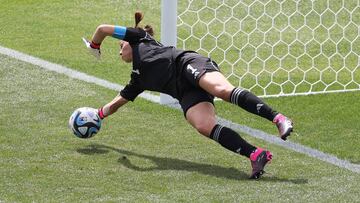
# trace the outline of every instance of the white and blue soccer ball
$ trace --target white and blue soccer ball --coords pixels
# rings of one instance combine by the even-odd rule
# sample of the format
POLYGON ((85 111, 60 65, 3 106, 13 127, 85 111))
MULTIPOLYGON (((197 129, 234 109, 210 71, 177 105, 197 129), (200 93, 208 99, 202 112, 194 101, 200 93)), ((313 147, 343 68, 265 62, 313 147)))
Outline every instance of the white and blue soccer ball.
POLYGON ((102 122, 98 114, 96 109, 88 107, 82 107, 77 109, 72 113, 72 114, 69 120, 69 128, 73 131, 74 135, 80 138, 90 138, 94 136, 100 130, 102 122))

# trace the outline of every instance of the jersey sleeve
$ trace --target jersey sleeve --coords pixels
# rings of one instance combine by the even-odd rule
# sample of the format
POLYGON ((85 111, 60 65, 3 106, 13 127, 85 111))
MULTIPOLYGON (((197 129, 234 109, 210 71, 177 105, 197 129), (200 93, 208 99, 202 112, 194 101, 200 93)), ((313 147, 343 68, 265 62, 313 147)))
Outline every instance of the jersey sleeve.
POLYGON ((132 78, 129 83, 125 86, 125 88, 120 91, 120 95, 127 100, 132 101, 134 101, 136 97, 144 91, 139 85, 136 79, 132 78))
POLYGON ((143 38, 146 36, 146 32, 143 29, 139 28, 134 28, 128 27, 127 26, 125 35, 123 39, 123 40, 129 42, 130 44, 137 43, 143 38))
POLYGON ((134 44, 139 42, 142 38, 146 37, 146 33, 143 29, 139 28, 126 27, 120 26, 115 26, 114 28, 114 32, 112 35, 112 37, 129 42, 130 44, 134 44))

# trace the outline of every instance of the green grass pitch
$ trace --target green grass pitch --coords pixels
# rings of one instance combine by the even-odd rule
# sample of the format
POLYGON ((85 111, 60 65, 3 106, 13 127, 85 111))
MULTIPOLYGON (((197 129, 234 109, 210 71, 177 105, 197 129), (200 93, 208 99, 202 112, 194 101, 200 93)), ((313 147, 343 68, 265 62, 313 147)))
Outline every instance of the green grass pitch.
MULTIPOLYGON (((360 178, 359 174, 277 146, 269 144, 246 135, 241 135, 252 143, 270 149, 274 154, 274 160, 267 168, 265 176, 259 181, 247 180, 250 170, 250 161, 225 150, 214 142, 201 136, 186 123, 181 112, 139 99, 121 108, 118 113, 106 119, 99 134, 88 140, 78 139, 67 129, 67 122, 73 110, 82 106, 98 107, 111 100, 118 93, 107 89, 44 70, 36 66, 0 55, 0 184, 0 202, 228 202, 358 202, 360 197, 360 178)), ((118 61, 116 40, 109 39, 104 42, 103 61, 95 62, 87 54, 81 41, 81 36, 90 37, 99 23, 133 24, 132 14, 135 9, 142 9, 146 15, 144 21, 153 24, 160 34, 160 1, 146 1, 136 4, 126 1, 16 1, 0 1, 0 34, 0 45, 14 49, 120 84, 125 84, 128 80, 131 67, 118 61)), ((269 98, 265 101, 294 119, 297 135, 290 137, 291 141, 328 153, 360 165, 359 139, 357 134, 360 130, 358 113, 360 96, 358 92, 349 93, 275 98, 269 98)), ((277 131, 273 125, 229 104, 216 102, 218 116, 273 134, 277 131)))

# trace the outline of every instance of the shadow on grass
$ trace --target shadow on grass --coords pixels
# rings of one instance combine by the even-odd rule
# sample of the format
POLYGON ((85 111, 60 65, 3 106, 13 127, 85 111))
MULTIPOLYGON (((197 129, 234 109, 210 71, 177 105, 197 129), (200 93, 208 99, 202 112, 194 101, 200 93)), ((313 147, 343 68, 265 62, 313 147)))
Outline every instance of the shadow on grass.
MULTIPOLYGON (((122 155, 118 160, 119 163, 130 169, 138 171, 146 171, 169 170, 175 170, 193 172, 197 172, 206 175, 236 180, 249 180, 248 178, 249 174, 245 173, 234 168, 227 168, 220 166, 207 164, 197 163, 179 159, 164 157, 159 157, 141 154, 133 152, 104 145, 98 145, 93 144, 88 146, 84 148, 77 149, 77 152, 88 155, 99 154, 105 154, 112 150, 122 155), (156 166, 154 167, 143 167, 132 164, 130 160, 127 156, 134 156, 145 159, 151 160, 156 166)), ((305 179, 285 179, 274 177, 262 177, 260 181, 282 182, 286 182, 296 184, 307 184, 309 180, 305 179)))

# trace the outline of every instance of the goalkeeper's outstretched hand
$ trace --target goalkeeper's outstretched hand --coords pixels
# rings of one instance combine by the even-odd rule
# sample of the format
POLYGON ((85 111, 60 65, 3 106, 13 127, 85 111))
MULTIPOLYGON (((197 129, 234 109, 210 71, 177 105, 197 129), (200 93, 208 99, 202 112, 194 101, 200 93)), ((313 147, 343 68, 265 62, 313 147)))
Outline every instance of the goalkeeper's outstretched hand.
POLYGON ((105 116, 103 111, 103 107, 102 107, 100 108, 99 108, 97 113, 101 120, 102 120, 107 116, 105 116))

